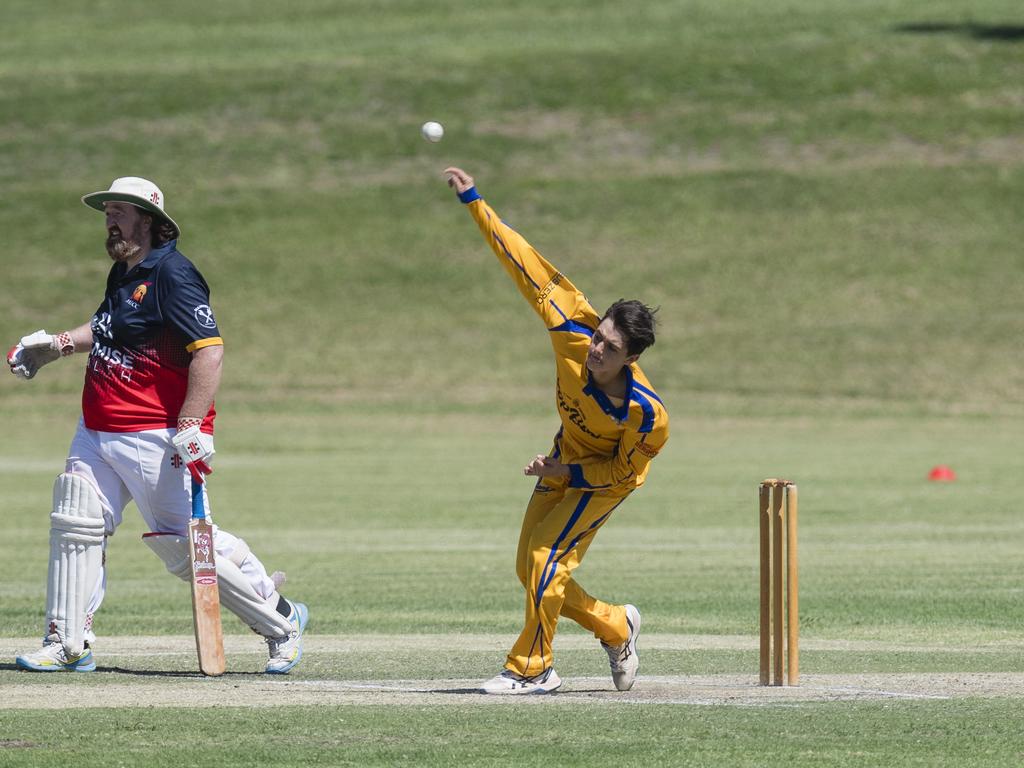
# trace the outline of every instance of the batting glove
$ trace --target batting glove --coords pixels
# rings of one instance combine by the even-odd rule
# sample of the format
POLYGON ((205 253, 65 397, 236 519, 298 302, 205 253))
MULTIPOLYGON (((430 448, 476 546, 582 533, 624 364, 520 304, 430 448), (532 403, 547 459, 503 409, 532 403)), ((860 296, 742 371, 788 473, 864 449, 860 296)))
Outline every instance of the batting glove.
POLYGON ((178 431, 171 439, 178 453, 185 462, 186 466, 195 482, 204 483, 204 476, 213 473, 210 464, 215 453, 212 435, 200 431, 200 426, 196 424, 183 428, 182 422, 195 421, 194 419, 180 419, 178 431))
POLYGON ((7 356, 7 362, 13 374, 27 380, 33 378, 41 367, 59 358, 74 353, 75 347, 68 331, 53 336, 42 329, 20 339, 19 343, 10 349, 7 356))

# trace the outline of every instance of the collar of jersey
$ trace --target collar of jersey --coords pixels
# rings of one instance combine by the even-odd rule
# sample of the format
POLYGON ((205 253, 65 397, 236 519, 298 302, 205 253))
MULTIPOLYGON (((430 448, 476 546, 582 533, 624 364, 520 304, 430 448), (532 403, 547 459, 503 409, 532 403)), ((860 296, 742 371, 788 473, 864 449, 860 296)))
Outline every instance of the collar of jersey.
POLYGON ((150 268, 156 264, 161 259, 169 253, 176 249, 176 239, 167 242, 158 248, 151 250, 149 254, 136 266, 150 268))
POLYGON ((153 250, 138 264, 130 270, 125 270, 122 272, 115 272, 116 279, 121 280, 127 280, 132 279, 136 271, 144 269, 148 270, 153 268, 159 261, 172 251, 176 249, 176 240, 172 240, 153 250))
POLYGON ((613 405, 607 395, 590 378, 589 371, 584 364, 584 372, 587 379, 583 392, 595 400, 604 413, 621 422, 627 419, 634 386, 634 380, 631 366, 626 366, 627 383, 625 396, 621 407, 617 408, 613 405))
POLYGON ((152 251, 141 262, 130 269, 127 269, 123 261, 115 265, 113 274, 116 281, 131 281, 139 278, 139 272, 144 271, 148 273, 159 261, 176 248, 176 240, 173 240, 152 251))

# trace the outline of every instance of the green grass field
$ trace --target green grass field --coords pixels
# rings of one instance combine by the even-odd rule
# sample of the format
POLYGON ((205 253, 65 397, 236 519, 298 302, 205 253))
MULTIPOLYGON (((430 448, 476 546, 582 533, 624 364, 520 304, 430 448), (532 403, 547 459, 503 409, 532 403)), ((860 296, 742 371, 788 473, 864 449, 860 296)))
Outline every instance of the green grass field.
POLYGON ((35 676, 15 670, 12 656, 37 642, 44 604, 50 490, 78 418, 83 358, 47 367, 32 383, 0 378, 0 476, 5 481, 0 606, 0 765, 384 765, 671 765, 1008 766, 1024 762, 1024 531, 1018 491, 1024 435, 1024 85, 1024 13, 1010 0, 821 2, 535 2, 181 2, 161 11, 144 4, 9 1, 0 49, 0 265, 0 340, 85 323, 99 302, 107 268, 101 218, 78 201, 122 174, 156 179, 184 233, 179 246, 207 276, 227 351, 211 491, 219 524, 245 538, 313 612, 304 662, 285 680, 266 681, 259 639, 229 618, 229 675, 217 681, 195 677, 187 591, 139 541, 143 525, 132 509, 109 547, 109 594, 98 621, 98 674, 35 676), (641 679, 629 694, 614 693, 597 643, 565 621, 554 649, 565 690, 539 701, 493 701, 466 692, 498 669, 520 625, 522 594, 513 571, 514 542, 531 485, 520 469, 555 433, 550 350, 543 332, 440 177, 448 163, 469 169, 492 205, 602 306, 624 295, 662 306, 660 339, 641 361, 672 413, 672 439, 653 465, 648 485, 614 515, 578 572, 588 590, 643 611, 641 679), (779 474, 801 484, 801 688, 758 690, 756 483, 779 474), (425 119, 445 123, 445 141, 431 146, 418 133, 425 119), (956 483, 928 483, 927 470, 940 463, 956 469, 956 483))

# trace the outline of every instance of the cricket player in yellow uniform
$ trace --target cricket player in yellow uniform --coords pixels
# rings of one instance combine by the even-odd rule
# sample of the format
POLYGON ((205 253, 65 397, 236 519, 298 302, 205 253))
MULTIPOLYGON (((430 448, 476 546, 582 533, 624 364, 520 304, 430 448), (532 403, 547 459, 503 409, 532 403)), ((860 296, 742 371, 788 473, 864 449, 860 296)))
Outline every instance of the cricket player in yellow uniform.
POLYGON ((666 408, 636 363, 640 353, 654 342, 654 311, 637 301, 617 301, 602 317, 580 291, 499 217, 478 194, 471 176, 452 166, 444 172, 512 280, 546 325, 557 362, 556 401, 562 423, 548 455, 538 455, 523 471, 539 478, 525 513, 517 554, 517 573, 527 592, 524 629, 510 651, 503 672, 482 684, 481 691, 490 694, 548 693, 562 684, 553 667, 552 643, 559 615, 570 618, 593 633, 608 653, 613 680, 618 691, 631 689, 638 670, 637 641, 642 618, 634 605, 612 605, 590 596, 572 577, 598 530, 628 495, 644 483, 649 465, 668 439, 668 416, 666 408))

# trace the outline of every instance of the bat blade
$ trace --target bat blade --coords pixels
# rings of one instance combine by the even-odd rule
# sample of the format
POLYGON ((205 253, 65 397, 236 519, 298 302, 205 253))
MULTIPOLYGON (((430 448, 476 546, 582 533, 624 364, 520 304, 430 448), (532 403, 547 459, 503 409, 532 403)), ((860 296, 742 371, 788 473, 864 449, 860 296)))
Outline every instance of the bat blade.
POLYGON ((191 587, 196 645, 200 670, 207 676, 217 676, 223 674, 226 668, 223 645, 219 593, 215 558, 213 526, 205 516, 196 516, 197 508, 202 511, 202 487, 198 484, 193 484, 193 515, 188 528, 190 562, 192 570, 191 587))

